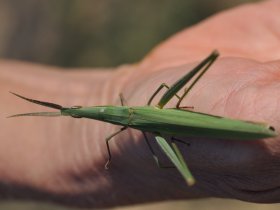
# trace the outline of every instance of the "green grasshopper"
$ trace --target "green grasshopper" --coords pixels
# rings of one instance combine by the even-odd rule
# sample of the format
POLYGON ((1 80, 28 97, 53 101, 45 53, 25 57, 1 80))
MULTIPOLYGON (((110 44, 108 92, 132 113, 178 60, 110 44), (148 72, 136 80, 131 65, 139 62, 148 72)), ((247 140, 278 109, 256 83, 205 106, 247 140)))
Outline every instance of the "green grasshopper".
POLYGON ((75 106, 68 108, 57 104, 30 99, 14 93, 11 93, 30 102, 41 105, 60 110, 60 112, 42 112, 19 114, 9 117, 26 116, 70 116, 76 118, 86 118, 98 120, 122 126, 119 130, 106 138, 106 143, 108 155, 108 160, 105 166, 106 169, 111 160, 111 152, 109 142, 116 135, 128 128, 132 128, 137 129, 143 132, 145 140, 157 164, 162 167, 154 151, 149 142, 145 132, 150 132, 154 134, 156 141, 162 150, 168 157, 184 178, 188 185, 193 185, 195 180, 186 164, 184 159, 180 151, 175 142, 185 143, 183 141, 172 136, 170 145, 163 137, 163 135, 178 135, 190 137, 200 137, 226 139, 239 140, 255 140, 264 138, 273 137, 277 135, 274 128, 268 124, 231 119, 187 110, 180 106, 183 99, 216 59, 219 55, 217 51, 214 51, 193 69, 177 81, 170 87, 163 83, 154 93, 150 98, 146 106, 125 106, 123 97, 121 97, 121 102, 122 106, 93 106, 89 107, 75 106), (163 88, 168 88, 157 104, 153 107, 151 104, 154 98, 163 88), (163 108, 174 96, 179 98, 175 108, 163 108), (189 81, 191 83, 181 96, 177 94, 189 81))

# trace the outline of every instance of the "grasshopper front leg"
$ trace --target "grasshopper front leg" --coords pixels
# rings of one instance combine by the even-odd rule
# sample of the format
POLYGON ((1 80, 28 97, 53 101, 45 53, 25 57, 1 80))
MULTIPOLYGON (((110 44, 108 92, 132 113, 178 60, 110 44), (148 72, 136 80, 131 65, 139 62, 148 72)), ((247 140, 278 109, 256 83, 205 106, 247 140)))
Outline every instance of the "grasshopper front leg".
POLYGON ((108 155, 108 159, 105 165, 105 169, 106 169, 110 168, 108 167, 111 161, 112 157, 110 148, 109 143, 110 140, 118 134, 127 129, 127 127, 122 127, 121 129, 107 137, 105 140, 106 140, 106 144, 108 155))

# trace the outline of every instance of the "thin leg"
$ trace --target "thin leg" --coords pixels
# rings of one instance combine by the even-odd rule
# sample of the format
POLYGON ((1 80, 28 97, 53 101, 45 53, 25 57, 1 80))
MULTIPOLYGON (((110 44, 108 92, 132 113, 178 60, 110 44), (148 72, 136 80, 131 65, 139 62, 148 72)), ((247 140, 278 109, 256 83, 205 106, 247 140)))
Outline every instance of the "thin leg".
POLYGON ((146 142, 151 152, 156 163, 159 168, 176 168, 173 166, 166 166, 162 165, 155 153, 150 143, 149 142, 149 141, 146 134, 144 133, 146 132, 142 132, 146 142))
POLYGON ((124 106, 125 106, 126 102, 125 104, 125 101, 124 97, 122 93, 119 94, 121 105, 124 106))
POLYGON ((112 134, 106 138, 106 143, 108 154, 108 159, 105 165, 105 169, 108 169, 108 165, 110 164, 112 156, 111 157, 110 145, 109 147, 109 142, 112 138, 126 129, 128 128, 126 127, 122 127, 120 130, 112 134))
MULTIPOLYGON (((173 138, 171 145, 172 149, 175 154, 176 158, 175 157, 170 155, 170 152, 169 154, 170 158, 174 161, 172 161, 183 177, 189 186, 191 186, 195 184, 195 179, 190 171, 189 167, 188 167, 182 154, 180 151, 180 150, 174 141, 175 139, 173 138)), ((177 139, 176 139, 177 141, 179 140, 177 139)), ((181 143, 181 140, 180 141, 181 143)))
MULTIPOLYGON (((170 89, 170 88, 166 83, 162 83, 158 88, 153 94, 150 98, 147 104, 148 105, 150 105, 155 96, 159 93, 161 89, 165 87, 165 88, 170 89)), ((180 95, 179 97, 176 93, 175 95, 180 101, 180 95)))
POLYGON ((171 139, 172 142, 176 142, 175 141, 179 142, 188 146, 190 146, 190 143, 188 142, 186 142, 180 139, 178 139, 172 136, 171 139))
MULTIPOLYGON (((160 99, 157 105, 155 106, 161 109, 169 102, 172 98, 176 94, 190 81, 197 75, 198 75, 196 80, 191 84, 190 89, 192 88, 192 87, 196 82, 205 72, 208 68, 216 59, 219 55, 220 54, 216 51, 213 51, 210 55, 197 65, 197 66, 187 73, 173 84, 170 88, 170 89, 165 92, 160 99), (206 69, 205 66, 208 66, 206 69)), ((178 108, 180 105, 182 98, 182 96, 176 106, 178 108)))
POLYGON ((180 106, 179 109, 194 109, 194 106, 180 106))
POLYGON ((189 92, 192 88, 197 82, 204 74, 209 68, 212 65, 216 58, 211 60, 210 60, 201 72, 194 80, 188 88, 186 89, 185 90, 183 94, 180 98, 176 105, 176 108, 179 108, 181 103, 184 98, 189 92))

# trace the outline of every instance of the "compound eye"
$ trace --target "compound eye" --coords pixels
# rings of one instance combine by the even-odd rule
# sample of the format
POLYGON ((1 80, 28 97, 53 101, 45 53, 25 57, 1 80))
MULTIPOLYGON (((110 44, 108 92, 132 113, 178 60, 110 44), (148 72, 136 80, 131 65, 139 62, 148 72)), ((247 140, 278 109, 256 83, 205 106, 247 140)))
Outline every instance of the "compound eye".
MULTIPOLYGON (((70 116, 74 118, 82 118, 82 117, 73 113, 71 113, 70 116)), ((82 108, 82 106, 73 106, 69 109, 78 109, 82 108)))
POLYGON ((71 117, 76 118, 82 118, 82 117, 74 114, 70 114, 71 117))

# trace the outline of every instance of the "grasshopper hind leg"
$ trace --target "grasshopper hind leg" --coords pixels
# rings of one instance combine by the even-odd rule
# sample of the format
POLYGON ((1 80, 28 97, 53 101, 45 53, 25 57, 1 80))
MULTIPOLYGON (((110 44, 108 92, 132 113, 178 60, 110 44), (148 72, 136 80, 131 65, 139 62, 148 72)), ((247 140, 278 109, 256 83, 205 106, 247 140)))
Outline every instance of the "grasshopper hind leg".
POLYGON ((186 97, 193 87, 207 71, 217 58, 219 55, 220 54, 216 51, 214 51, 210 56, 204 67, 202 67, 202 70, 197 76, 191 83, 184 91, 183 95, 179 98, 179 100, 176 105, 176 108, 180 109, 180 105, 183 99, 186 97))
POLYGON ((188 146, 192 145, 190 143, 180 139, 176 138, 172 136, 171 139, 172 142, 178 142, 183 144, 187 146, 188 146))
POLYGON ((148 145, 148 147, 151 152, 154 159, 156 163, 159 168, 176 168, 173 166, 166 166, 162 164, 159 160, 159 159, 155 153, 150 143, 149 144, 149 140, 145 132, 142 132, 147 145, 148 145))

